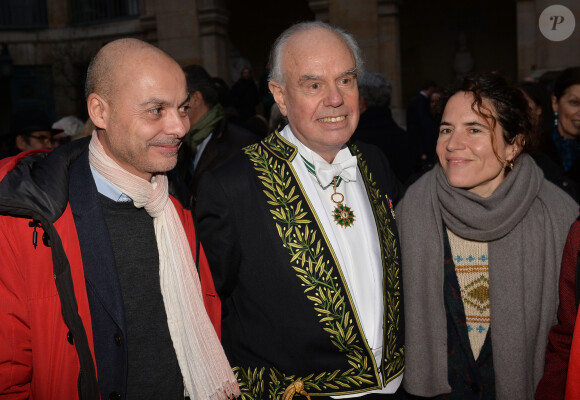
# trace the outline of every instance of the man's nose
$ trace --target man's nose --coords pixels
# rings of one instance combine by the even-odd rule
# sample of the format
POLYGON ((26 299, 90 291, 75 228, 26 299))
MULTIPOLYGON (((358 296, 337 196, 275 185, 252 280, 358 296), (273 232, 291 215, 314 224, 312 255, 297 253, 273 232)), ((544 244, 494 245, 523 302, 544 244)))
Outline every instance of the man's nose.
POLYGON ((174 110, 170 112, 167 118, 166 123, 167 124, 166 129, 168 133, 173 134, 180 138, 185 136, 189 129, 189 118, 187 113, 183 113, 179 110, 174 110))
POLYGON ((325 97, 324 105, 334 107, 338 107, 343 104, 343 95, 340 89, 335 85, 331 85, 328 90, 326 94, 326 99, 325 97))
POLYGON ((47 149, 53 150, 54 149, 58 146, 49 139, 51 138, 48 138, 44 140, 44 148, 47 149))

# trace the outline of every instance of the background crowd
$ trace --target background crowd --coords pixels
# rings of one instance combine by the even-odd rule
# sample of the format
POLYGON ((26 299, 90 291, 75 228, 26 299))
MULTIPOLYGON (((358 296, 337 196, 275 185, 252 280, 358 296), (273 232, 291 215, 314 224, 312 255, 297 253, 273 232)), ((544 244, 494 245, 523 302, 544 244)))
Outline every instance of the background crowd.
MULTIPOLYGON (((393 118, 390 108, 392 85, 385 76, 377 72, 365 71, 358 79, 361 117, 353 138, 376 145, 383 151, 400 182, 407 187, 437 162, 435 152, 442 109, 440 99, 443 93, 453 82, 438 83, 427 79, 409 102, 404 123, 399 125, 393 118)), ((576 96, 574 85, 578 84, 579 67, 572 67, 560 72, 549 71, 538 78, 527 78, 520 82, 511 82, 522 90, 532 110, 533 134, 528 141, 534 144, 529 152, 548 180, 560 187, 576 200, 580 201, 580 147, 576 133, 578 126, 578 105, 563 95, 568 88, 576 96)), ((231 87, 220 77, 211 77, 199 64, 184 67, 192 93, 199 92, 209 110, 219 104, 220 114, 235 133, 220 141, 232 147, 205 169, 202 165, 196 172, 198 179, 203 171, 216 165, 234 151, 262 138, 274 130, 284 126, 286 122, 266 85, 254 79, 248 66, 240 70, 240 77, 231 87)), ((50 121, 47 114, 40 108, 16 112, 11 116, 11 131, 0 133, 0 158, 35 149, 53 149, 64 143, 90 135, 94 128, 90 118, 85 121, 74 115, 64 116, 56 121, 50 121)), ((181 160, 192 159, 195 167, 205 147, 203 140, 197 143, 200 137, 208 137, 198 133, 192 143, 188 138, 190 151, 182 150, 181 160), (200 152, 191 149, 198 146, 200 152)), ((202 114, 191 118, 192 131, 202 114)), ((195 186, 190 182, 191 193, 195 193, 195 186)), ((205 129, 208 136, 212 126, 205 129)))
MULTIPOLYGON (((195 256, 211 269, 222 304, 223 343, 229 363, 303 369, 308 352, 324 350, 325 357, 308 360, 307 366, 337 370, 343 356, 367 360, 383 369, 360 383, 373 396, 392 395, 396 398, 478 399, 573 399, 580 395, 580 328, 576 323, 579 293, 577 258, 580 245, 580 222, 575 222, 580 200, 580 67, 570 67, 551 75, 515 83, 495 72, 476 72, 449 83, 426 80, 408 104, 404 128, 395 122, 390 109, 392 85, 384 75, 363 69, 352 36, 323 24, 305 24, 275 45, 276 50, 288 45, 297 67, 274 53, 273 71, 268 83, 256 82, 247 65, 231 88, 219 77, 213 77, 200 65, 179 66, 166 55, 158 56, 179 78, 175 107, 181 136, 173 165, 161 170, 180 213, 193 212, 205 252, 190 231, 173 244, 166 231, 158 230, 159 213, 148 210, 155 222, 155 234, 145 237, 187 254, 183 265, 193 265, 187 246, 196 243, 195 256), (301 320, 298 311, 306 310, 301 288, 285 290, 297 271, 314 290, 308 298, 320 309, 348 289, 349 313, 362 315, 355 325, 346 317, 345 330, 324 328, 337 341, 355 331, 369 343, 354 350, 349 341, 330 346, 315 328, 337 316, 301 320), (337 194, 356 206, 356 217, 336 216, 347 227, 325 224, 328 205, 344 211, 342 201, 334 201, 337 194), (307 270, 327 270, 325 285, 334 287, 326 296, 308 278, 307 270), (297 75, 299 70, 316 69, 305 60, 315 59, 328 66, 321 75, 297 75), (273 315, 287 315, 301 334, 294 333, 286 324, 269 322, 273 315), (320 135, 318 122, 340 126, 329 136, 320 135), (307 113, 316 95, 322 98, 314 120, 307 113), (318 232, 328 242, 314 251, 310 246, 318 232), (386 297, 377 316, 360 304, 379 303, 386 297), (308 334, 316 338, 307 343, 325 343, 313 350, 301 345, 308 334), (389 316, 403 308, 405 324, 391 321, 389 316), (322 41, 306 47, 306 34, 315 34, 322 41), (341 170, 322 183, 324 166, 336 171, 341 170), (357 269, 361 260, 377 269, 363 273, 357 269), (382 271, 392 274, 384 283, 371 276, 382 271), (274 335, 267 329, 252 331, 249 326, 276 326, 274 335), (308 201, 294 206, 299 191, 308 201), (278 265, 293 264, 281 272, 272 272, 278 265), (301 228, 316 219, 317 228, 301 228), (394 354, 382 339, 388 335, 394 354), (285 166, 299 172, 290 177, 285 166), (354 175, 344 174, 349 163, 354 175), (305 89, 302 82, 316 81, 305 89), (331 277, 340 268, 345 273, 331 277), (331 286, 340 280, 344 287, 331 286)), ((108 91, 97 84, 88 97, 92 119, 84 121, 73 115, 50 121, 43 109, 14 113, 10 132, 3 133, 0 159, 33 150, 79 149, 90 141, 67 144, 92 135, 91 146, 100 146, 98 138, 113 126, 128 115, 111 118, 98 96, 108 91)), ((90 147, 91 166, 106 175, 112 167, 103 149, 90 147)), ((129 216, 101 198, 111 235, 122 227, 115 215, 129 216)), ((300 393, 306 388, 274 372, 267 379, 300 393)), ((331 396, 343 394, 329 377, 324 391, 312 382, 305 387, 331 396)), ((158 52, 151 45, 123 44, 142 58, 158 52)), ((234 370, 243 394, 254 382, 236 366, 234 370)), ((186 303, 186 290, 176 277, 164 290, 181 289, 177 302, 186 303)), ((142 174, 141 161, 122 152, 117 157, 142 174)), ((115 257, 124 261, 128 244, 121 240, 111 246, 115 257)), ((180 351, 169 360, 185 375, 180 351)), ((193 372, 183 380, 190 393, 197 384, 193 372)), ((159 252, 163 265, 176 261, 161 246, 159 252)), ((162 298, 155 305, 161 324, 166 323, 162 298)), ((113 156, 117 142, 100 139, 113 156)), ((171 327, 163 336, 167 345, 176 335, 171 327)), ((189 357, 197 347, 186 343, 183 353, 189 357)), ((128 285, 135 277, 128 273, 121 282, 128 285)), ((109 180, 124 181, 116 171, 109 180)), ((172 386, 179 397, 184 387, 172 386)), ((226 397, 239 392, 229 387, 226 397)), ((149 181, 156 174, 144 173, 149 181)))

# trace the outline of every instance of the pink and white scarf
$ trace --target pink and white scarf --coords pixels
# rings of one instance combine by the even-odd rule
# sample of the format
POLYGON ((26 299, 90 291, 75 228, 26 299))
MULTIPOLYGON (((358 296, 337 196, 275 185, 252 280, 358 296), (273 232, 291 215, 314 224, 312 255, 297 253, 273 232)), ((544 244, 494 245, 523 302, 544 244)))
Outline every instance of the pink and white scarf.
POLYGON ((137 208, 143 207, 153 219, 158 248, 160 281, 169 330, 187 392, 191 398, 219 400, 240 396, 240 390, 216 333, 206 312, 203 301, 200 282, 186 234, 173 203, 169 199, 167 178, 165 174, 155 174, 150 182, 128 172, 107 155, 95 131, 89 146, 89 163, 101 175, 132 199, 137 208))

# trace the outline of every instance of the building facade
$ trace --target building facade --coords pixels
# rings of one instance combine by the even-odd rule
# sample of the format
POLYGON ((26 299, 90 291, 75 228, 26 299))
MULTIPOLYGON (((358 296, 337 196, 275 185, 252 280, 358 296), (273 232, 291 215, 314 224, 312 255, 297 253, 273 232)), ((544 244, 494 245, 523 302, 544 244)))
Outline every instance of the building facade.
MULTIPOLYGON (((298 0, 291 2, 256 0, 3 0, 0 4, 0 103, 0 133, 9 130, 9 113, 29 108, 43 108, 55 119, 71 114, 86 118, 83 87, 86 68, 91 58, 104 44, 119 37, 135 37, 159 46, 182 65, 201 64, 213 75, 222 77, 229 83, 236 81, 240 66, 251 66, 257 79, 265 70, 270 46, 277 35, 292 23, 302 20, 321 20, 344 27, 356 36, 364 53, 366 69, 384 73, 393 83, 392 107, 396 119, 403 125, 405 104, 423 81, 429 79, 443 85, 472 70, 499 70, 516 80, 580 64, 580 27, 566 40, 557 42, 544 38, 538 27, 538 19, 542 11, 553 3, 545 0, 489 0, 485 2, 446 0, 431 2, 419 0, 298 0)), ((580 3, 576 0, 559 0, 558 4, 568 7, 580 25, 580 3)))

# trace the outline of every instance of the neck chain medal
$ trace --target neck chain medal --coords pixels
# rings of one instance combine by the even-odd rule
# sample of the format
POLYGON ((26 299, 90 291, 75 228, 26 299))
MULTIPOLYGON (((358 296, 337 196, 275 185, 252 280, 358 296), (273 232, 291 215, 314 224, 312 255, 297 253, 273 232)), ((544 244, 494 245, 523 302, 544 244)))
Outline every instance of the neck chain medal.
POLYGON ((342 193, 337 192, 337 188, 340 184, 342 180, 340 177, 335 177, 333 181, 333 194, 331 194, 331 201, 336 204, 332 214, 337 225, 341 226, 345 228, 352 226, 354 222, 355 218, 354 214, 350 207, 343 205, 344 197, 342 193))
MULTIPOLYGON (((336 205, 332 213, 333 218, 337 225, 341 226, 345 228, 352 226, 354 222, 355 218, 353 211, 347 206, 343 204, 344 199, 344 195, 336 191, 337 187, 339 186, 342 181, 342 177, 336 176, 333 180, 333 194, 331 194, 331 201, 336 204, 336 205)), ((315 176, 316 176, 315 168, 314 164, 305 159, 301 154, 301 156, 308 171, 308 172, 315 176)))

